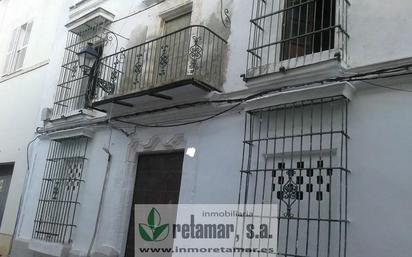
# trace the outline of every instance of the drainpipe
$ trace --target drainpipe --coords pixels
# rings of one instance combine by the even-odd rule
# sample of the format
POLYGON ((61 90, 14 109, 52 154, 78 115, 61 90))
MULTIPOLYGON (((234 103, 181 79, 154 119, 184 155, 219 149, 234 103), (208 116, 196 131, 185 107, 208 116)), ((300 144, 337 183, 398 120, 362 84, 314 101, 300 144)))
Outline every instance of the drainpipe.
MULTIPOLYGON (((101 195, 99 203, 98 212, 97 214, 95 226, 92 239, 86 256, 90 257, 93 246, 94 245, 97 233, 99 221, 100 221, 101 213, 103 202, 104 196, 106 191, 105 189, 107 185, 107 180, 110 169, 112 156, 109 149, 105 147, 103 147, 103 151, 108 154, 107 155, 107 162, 106 171, 102 188, 101 195)), ((110 148, 110 144, 109 142, 109 146, 110 148)))

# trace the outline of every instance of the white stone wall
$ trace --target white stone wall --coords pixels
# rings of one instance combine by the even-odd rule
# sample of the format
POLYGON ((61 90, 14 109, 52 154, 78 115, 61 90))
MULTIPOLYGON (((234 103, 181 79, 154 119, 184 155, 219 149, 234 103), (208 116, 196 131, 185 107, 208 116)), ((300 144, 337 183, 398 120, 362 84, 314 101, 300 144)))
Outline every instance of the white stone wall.
MULTIPOLYGON (((412 125, 412 119, 408 113, 412 98, 407 94, 399 92, 389 92, 383 89, 365 89, 357 91, 349 105, 348 131, 351 138, 349 142, 349 168, 352 172, 349 176, 348 206, 350 223, 348 227, 348 256, 356 257, 371 256, 383 257, 388 256, 401 256, 410 250, 409 238, 411 229, 409 222, 412 212, 408 206, 409 196, 412 192, 408 182, 411 178, 408 151, 412 143, 408 136, 412 125)), ((130 159, 129 149, 132 142, 139 142, 138 151, 164 150, 164 145, 176 135, 183 135, 183 141, 178 147, 196 147, 196 154, 194 158, 185 156, 183 170, 180 199, 180 203, 236 203, 239 185, 244 119, 244 113, 221 117, 201 124, 181 128, 159 129, 139 129, 134 137, 128 138, 119 132, 113 132, 110 150, 114 156, 110 168, 105 199, 94 250, 107 246, 113 248, 121 255, 125 247, 136 166, 130 159), (157 137, 161 140, 157 143, 151 145, 151 140, 157 137)), ((74 232, 72 251, 86 253, 90 243, 107 162, 102 147, 108 144, 110 129, 100 129, 96 133, 88 149, 89 164, 84 174, 86 182, 81 190, 80 198, 81 206, 76 214, 78 227, 74 232)), ((30 240, 36 206, 36 194, 39 190, 48 143, 44 141, 40 145, 33 175, 29 192, 30 200, 25 207, 25 215, 19 237, 30 240)), ((395 86, 407 88, 411 85, 396 84, 395 86)))
MULTIPOLYGON (((411 120, 409 109, 412 93, 374 89, 362 89, 364 85, 358 84, 359 89, 349 106, 349 167, 352 171, 349 182, 349 229, 348 256, 354 257, 373 256, 406 256, 412 249, 409 241, 411 228, 409 220, 412 215, 408 202, 412 190, 408 183, 411 178, 409 159, 411 120)), ((113 157, 110 167, 102 214, 94 250, 108 245, 121 255, 125 247, 135 168, 129 152, 129 144, 137 140, 143 144, 149 144, 152 137, 157 136, 164 142, 176 135, 182 135, 184 140, 180 146, 197 148, 196 156, 192 158, 185 156, 180 199, 182 203, 228 203, 237 201, 239 174, 242 151, 243 121, 244 113, 221 117, 201 124, 178 128, 138 130, 135 136, 128 138, 114 129, 110 146, 113 157)), ((25 20, 29 12, 35 16, 32 41, 36 47, 30 47, 26 58, 28 65, 51 59, 47 66, 4 82, 0 82, 0 108, 11 112, 0 112, 2 123, 0 138, 0 162, 16 160, 15 175, 12 184, 18 189, 22 187, 25 170, 25 146, 33 136, 35 124, 39 125, 38 111, 43 107, 51 107, 58 77, 67 30, 63 27, 70 15, 78 17, 95 7, 100 6, 115 14, 118 19, 142 8, 139 1, 125 0, 88 1, 69 12, 69 1, 55 6, 48 1, 32 1, 26 5, 20 1, 2 0, 0 4, 1 33, 5 35, 11 30, 11 25, 25 20), (2 16, 6 4, 13 10, 20 8, 29 9, 16 17, 2 16), (19 116, 11 115, 19 109, 19 116)), ((408 29, 412 23, 412 4, 408 0, 387 1, 366 0, 352 2, 349 12, 349 66, 357 67, 411 56, 408 29)), ((224 86, 225 91, 234 91, 246 88, 240 76, 246 70, 246 56, 251 0, 235 0, 227 6, 233 14, 230 34, 219 21, 219 0, 204 1, 194 0, 193 23, 209 25, 214 31, 228 36, 229 49, 226 79, 224 86)), ((96 130, 88 151, 89 163, 84 173, 86 182, 82 187, 80 197, 81 207, 77 210, 76 221, 78 227, 74 232, 72 252, 87 253, 91 240, 107 164, 107 154, 101 149, 108 144, 110 130, 101 128, 96 130)), ((124 46, 128 47, 160 35, 160 19, 157 14, 188 1, 180 0, 166 2, 127 19, 114 23, 110 29, 131 39, 124 46)), ((32 168, 18 233, 18 239, 30 240, 49 140, 44 139, 35 145, 31 157, 32 168)), ((11 234, 19 196, 11 193, 6 214, 0 232, 11 234)), ((411 89, 409 83, 395 82, 391 86, 411 89)), ((0 43, 0 50, 4 50, 4 42, 8 41, 5 37, 0 43)))
POLYGON ((400 59, 412 56, 412 51, 408 44, 410 25, 412 22, 411 17, 408 13, 412 10, 412 2, 400 0, 390 1, 382 1, 366 0, 364 1, 352 1, 348 11, 348 31, 350 35, 348 52, 349 56, 349 66, 355 67, 392 60, 400 59))

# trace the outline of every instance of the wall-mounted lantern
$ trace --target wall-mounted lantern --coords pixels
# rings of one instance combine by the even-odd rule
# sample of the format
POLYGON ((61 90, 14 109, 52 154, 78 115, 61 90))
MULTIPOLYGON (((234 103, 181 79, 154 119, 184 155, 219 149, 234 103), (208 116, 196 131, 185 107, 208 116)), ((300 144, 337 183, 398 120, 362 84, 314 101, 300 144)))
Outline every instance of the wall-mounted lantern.
POLYGON ((79 67, 84 71, 82 72, 86 75, 90 75, 89 73, 91 70, 93 66, 99 57, 98 53, 93 46, 93 43, 88 42, 86 47, 79 52, 77 53, 79 62, 79 67))

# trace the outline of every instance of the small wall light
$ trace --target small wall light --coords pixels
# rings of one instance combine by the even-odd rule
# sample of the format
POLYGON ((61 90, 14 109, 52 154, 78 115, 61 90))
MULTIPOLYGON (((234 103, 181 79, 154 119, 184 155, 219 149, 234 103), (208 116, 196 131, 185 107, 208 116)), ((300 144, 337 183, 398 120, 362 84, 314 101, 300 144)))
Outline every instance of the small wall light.
POLYGON ((187 147, 186 154, 187 155, 192 158, 194 157, 196 152, 196 148, 192 147, 189 147, 188 149, 187 147))

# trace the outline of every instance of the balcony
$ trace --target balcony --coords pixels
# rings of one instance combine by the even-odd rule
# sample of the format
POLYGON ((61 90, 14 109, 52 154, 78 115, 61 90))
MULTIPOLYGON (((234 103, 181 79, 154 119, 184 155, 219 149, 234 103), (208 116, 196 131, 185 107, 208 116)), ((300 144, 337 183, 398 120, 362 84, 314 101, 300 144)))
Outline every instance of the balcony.
MULTIPOLYGON (((349 36, 347 32, 347 9, 350 4, 347 0, 255 0, 252 14, 247 64, 247 68, 245 76, 245 81, 268 75, 283 74, 288 70, 320 63, 333 63, 332 67, 336 67, 335 63, 345 63, 347 58, 347 43, 349 36)), ((311 66, 309 73, 313 76, 318 72, 325 72, 311 66)), ((294 77, 300 74, 295 72, 294 77)))
POLYGON ((111 55, 100 58, 98 68, 95 93, 92 102, 94 108, 105 111, 109 110, 119 113, 131 112, 148 106, 181 101, 203 97, 211 91, 222 91, 224 60, 226 52, 226 41, 221 37, 206 27, 198 25, 193 25, 177 31, 130 48, 122 50, 111 55), (111 103, 115 104, 114 111, 111 103))

